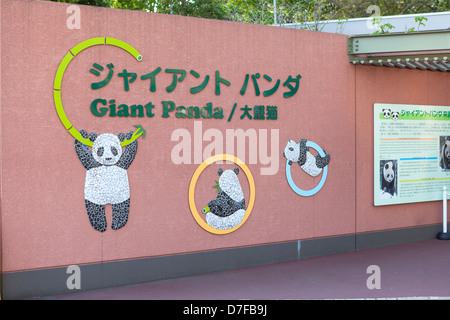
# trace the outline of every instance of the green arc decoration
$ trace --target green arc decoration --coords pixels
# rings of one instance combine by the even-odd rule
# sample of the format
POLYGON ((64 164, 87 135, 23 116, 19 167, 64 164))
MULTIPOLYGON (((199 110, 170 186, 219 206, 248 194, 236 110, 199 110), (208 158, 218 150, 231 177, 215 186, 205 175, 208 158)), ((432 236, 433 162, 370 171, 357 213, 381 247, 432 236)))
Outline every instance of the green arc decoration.
MULTIPOLYGON (((119 47, 123 49, 135 57, 137 61, 142 61, 142 55, 133 47, 125 42, 114 38, 104 37, 98 37, 86 40, 78 44, 71 49, 69 51, 62 60, 57 70, 54 82, 53 90, 55 107, 59 117, 63 125, 74 138, 87 145, 92 147, 93 143, 88 139, 83 138, 77 129, 72 124, 67 117, 62 104, 61 95, 61 85, 64 72, 71 61, 77 54, 86 49, 98 45, 111 45, 119 47)), ((140 126, 135 126, 140 128, 133 134, 131 139, 127 140, 125 139, 120 145, 125 146, 137 139, 141 135, 145 136, 145 130, 140 126)))

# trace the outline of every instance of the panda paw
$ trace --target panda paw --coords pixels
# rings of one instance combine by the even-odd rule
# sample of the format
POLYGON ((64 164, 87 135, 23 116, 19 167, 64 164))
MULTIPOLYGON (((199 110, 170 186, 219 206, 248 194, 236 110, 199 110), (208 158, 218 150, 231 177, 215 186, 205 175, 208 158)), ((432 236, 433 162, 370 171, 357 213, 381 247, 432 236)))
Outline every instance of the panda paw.
POLYGON ((126 139, 129 140, 132 138, 133 132, 134 131, 129 131, 126 135, 126 139))
POLYGON ((299 156, 298 161, 297 161, 300 166, 302 166, 306 163, 307 159, 307 153, 309 149, 306 145, 307 141, 307 139, 301 139, 299 143, 300 152, 299 156))
POLYGON ((125 135, 124 133, 120 133, 119 132, 118 137, 120 141, 121 142, 125 141, 126 140, 124 139, 129 140, 132 138, 133 132, 134 131, 130 131, 125 135))
POLYGON ((327 152, 324 157, 321 157, 318 153, 315 158, 316 158, 316 166, 319 168, 323 168, 329 164, 330 160, 330 156, 327 152))
POLYGON ((91 132, 89 135, 89 139, 92 143, 93 142, 96 140, 97 137, 97 134, 95 132, 91 132))
POLYGON ((84 130, 80 130, 79 132, 84 139, 87 139, 88 137, 88 133, 84 130))
POLYGON ((88 133, 84 130, 83 129, 79 131, 79 132, 84 139, 88 139, 88 137, 91 142, 94 142, 97 137, 97 134, 95 132, 91 132, 88 136, 88 133))

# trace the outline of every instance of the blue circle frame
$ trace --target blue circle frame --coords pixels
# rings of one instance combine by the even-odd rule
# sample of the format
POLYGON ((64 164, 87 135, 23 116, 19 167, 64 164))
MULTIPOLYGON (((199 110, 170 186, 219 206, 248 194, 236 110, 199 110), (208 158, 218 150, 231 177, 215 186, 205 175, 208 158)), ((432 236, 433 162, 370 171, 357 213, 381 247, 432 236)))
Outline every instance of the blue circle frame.
MULTIPOLYGON (((291 175, 291 165, 289 165, 289 161, 287 159, 286 164, 286 177, 288 181, 289 185, 294 192, 301 196, 305 196, 306 197, 311 196, 319 192, 325 183, 327 176, 328 169, 328 165, 323 168, 322 175, 320 182, 313 189, 309 190, 303 190, 297 187, 297 186, 293 181, 291 175)), ((318 152, 320 156, 324 157, 325 153, 320 146, 313 142, 307 140, 306 146, 314 149, 318 152)))

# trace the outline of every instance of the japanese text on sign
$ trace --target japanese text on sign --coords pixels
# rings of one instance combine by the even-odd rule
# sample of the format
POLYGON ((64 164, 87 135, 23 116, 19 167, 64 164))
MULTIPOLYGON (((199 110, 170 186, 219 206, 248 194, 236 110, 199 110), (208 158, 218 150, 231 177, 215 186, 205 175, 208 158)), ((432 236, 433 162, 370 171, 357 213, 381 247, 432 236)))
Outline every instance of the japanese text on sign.
MULTIPOLYGON (((284 98, 291 98, 299 91, 301 74, 295 76, 289 75, 283 83, 278 79, 274 79, 265 73, 262 77, 259 73, 245 75, 239 94, 243 96, 250 90, 249 86, 253 87, 256 96, 270 97, 276 93, 282 84, 285 89, 282 94, 284 98)), ((92 101, 90 108, 93 115, 100 117, 107 115, 111 117, 155 117, 155 105, 151 102, 144 104, 116 104, 115 99, 108 99, 98 98, 92 101)), ((211 102, 207 102, 202 108, 195 106, 186 107, 181 105, 177 106, 173 101, 161 101, 162 107, 162 118, 168 118, 173 111, 176 118, 209 118, 220 119, 224 118, 223 108, 213 106, 211 102)), ((266 105, 259 103, 252 105, 246 105, 238 108, 241 112, 240 119, 267 120, 276 120, 278 116, 278 107, 274 105, 266 105)), ((148 73, 139 75, 135 72, 129 72, 126 68, 116 74, 122 80, 124 91, 129 92, 135 80, 149 81, 149 92, 157 92, 157 77, 163 70, 159 67, 148 73)), ((190 87, 189 92, 193 95, 204 90, 209 83, 213 83, 215 95, 219 96, 221 92, 221 86, 230 86, 231 82, 221 76, 220 71, 216 70, 212 81, 210 75, 201 76, 196 70, 189 70, 190 77, 201 81, 190 87)), ((102 77, 100 81, 91 83, 91 89, 98 90, 103 88, 113 80, 115 68, 113 63, 108 63, 106 67, 95 62, 89 72, 98 77, 102 77)), ((164 84, 167 93, 173 92, 179 83, 185 80, 188 76, 188 71, 181 69, 165 69, 164 72, 172 75, 171 83, 164 84)), ((231 121, 232 117, 236 110, 237 105, 235 102, 227 121, 231 121)))

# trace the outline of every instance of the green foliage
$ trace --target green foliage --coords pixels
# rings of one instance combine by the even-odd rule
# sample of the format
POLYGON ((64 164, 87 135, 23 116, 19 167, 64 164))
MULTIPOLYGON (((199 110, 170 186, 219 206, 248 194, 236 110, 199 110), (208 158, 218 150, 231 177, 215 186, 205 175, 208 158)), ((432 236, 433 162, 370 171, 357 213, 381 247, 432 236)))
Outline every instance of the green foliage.
POLYGON ((227 12, 230 20, 234 21, 247 23, 266 24, 273 24, 274 20, 273 13, 273 0, 231 0, 226 2, 225 9, 227 12))
POLYGON ((60 2, 76 4, 87 5, 103 7, 110 7, 112 3, 112 1, 110 0, 47 0, 49 1, 56 2, 60 2))
POLYGON ((156 0, 46 0, 48 1, 70 3, 75 4, 96 6, 103 7, 109 7, 114 8, 135 10, 148 11, 154 11, 156 0))
POLYGON ((110 7, 121 9, 137 10, 142 11, 151 11, 151 12, 155 10, 156 0, 109 0, 111 3, 110 7))
POLYGON ((215 180, 216 184, 216 185, 212 187, 217 189, 216 190, 218 193, 220 190, 219 181, 217 180, 215 180))
POLYGON ((413 14, 435 12, 439 12, 450 11, 450 0, 417 0, 413 1, 403 0, 385 0, 381 1, 365 0, 336 0, 332 1, 328 1, 333 3, 342 10, 339 15, 343 15, 343 17, 350 18, 368 17, 372 14, 365 10, 371 5, 376 5, 380 8, 380 12, 382 16, 396 15, 413 14))
POLYGON ((391 33, 388 31, 395 28, 396 27, 389 23, 388 23, 381 25, 379 25, 381 22, 382 18, 380 17, 374 17, 372 20, 372 24, 375 25, 377 25, 378 24, 380 29, 372 33, 373 35, 380 34, 387 34, 391 33))
MULTIPOLYGON (((425 22, 424 24, 423 21, 428 21, 428 19, 427 18, 422 16, 417 16, 419 17, 415 17, 415 22, 418 23, 417 30, 418 32, 420 28, 420 26, 425 26, 425 22)), ((408 29, 408 32, 416 32, 415 27, 413 27, 408 29)))
POLYGON ((196 17, 213 19, 222 20, 228 20, 226 13, 223 6, 225 2, 221 0, 181 0, 177 1, 171 0, 158 0, 156 7, 156 11, 159 13, 171 14, 180 15, 191 17, 196 17))
POLYGON ((422 16, 417 16, 419 17, 415 17, 415 22, 418 23, 417 31, 419 31, 420 27, 421 26, 425 26, 425 22, 424 24, 423 21, 428 21, 428 19, 427 18, 422 16))
MULTIPOLYGON (((450 0, 417 0, 413 1, 401 0, 386 0, 374 2, 369 0, 276 0, 276 9, 272 0, 151 0, 46 0, 53 1, 107 7, 145 11, 205 18, 271 25, 277 20, 277 24, 294 23, 303 23, 304 29, 321 31, 321 22, 336 19, 343 20, 354 18, 371 16, 372 12, 366 12, 369 6, 375 4, 379 7, 381 16, 450 11, 450 0), (305 22, 314 22, 308 24, 305 22)), ((424 25, 421 19, 418 23, 417 30, 424 25)), ((390 26, 384 25, 384 32, 389 32, 390 26)))

